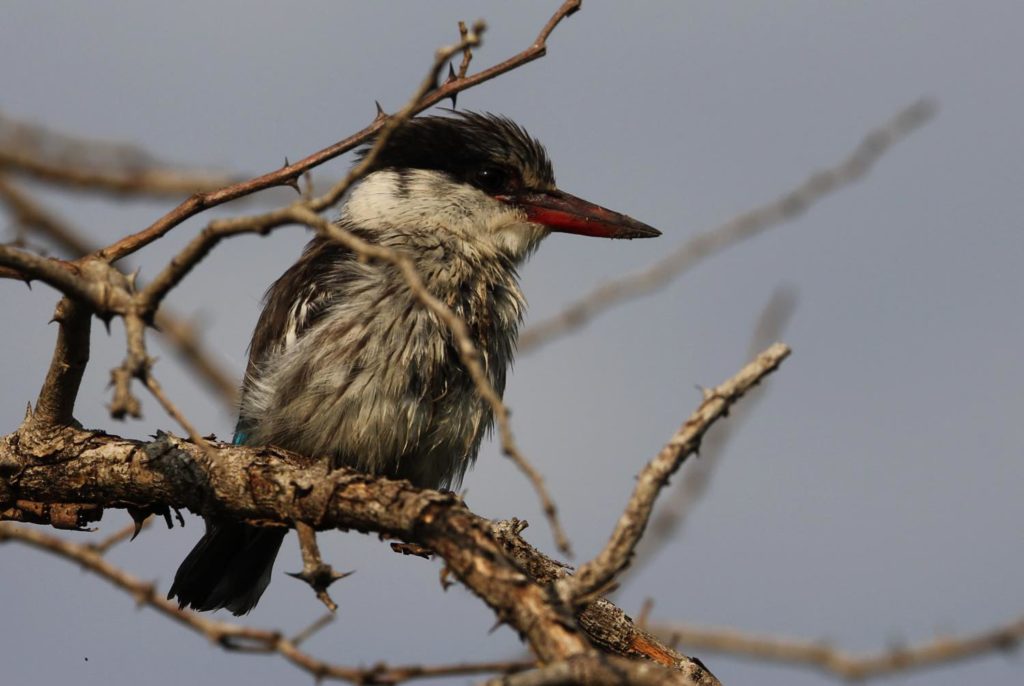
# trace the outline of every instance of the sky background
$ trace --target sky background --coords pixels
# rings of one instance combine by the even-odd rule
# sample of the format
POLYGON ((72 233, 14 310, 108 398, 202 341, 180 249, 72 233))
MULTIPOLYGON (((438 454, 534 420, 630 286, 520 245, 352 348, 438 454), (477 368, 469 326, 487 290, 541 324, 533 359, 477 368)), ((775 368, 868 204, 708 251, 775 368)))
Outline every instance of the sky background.
MULTIPOLYGON (((605 279, 645 266, 688 238, 772 198, 846 155, 865 133, 923 94, 940 102, 939 117, 888 154, 868 178, 781 227, 713 258, 663 291, 608 312, 581 331, 518 360, 506 394, 520 445, 546 477, 581 562, 599 551, 630 492, 634 476, 700 401, 698 387, 718 384, 741 367, 758 314, 779 286, 795 290, 799 305, 783 337, 795 350, 732 440, 710 488, 679 536, 619 592, 617 602, 634 615, 650 596, 654 617, 816 640, 860 652, 982 629, 1021 615, 1024 408, 1021 215, 1024 157, 1020 2, 848 2, 588 3, 553 33, 547 58, 459 96, 459 107, 510 115, 547 145, 562 188, 661 228, 661 239, 622 243, 553 235, 521 273, 534 322, 605 279)), ((138 143, 160 158, 182 164, 258 174, 330 144, 369 123, 378 99, 389 112, 401 106, 421 79, 436 46, 454 41, 456 21, 485 17, 490 27, 472 68, 491 65, 528 45, 557 3, 81 3, 5 3, 0 14, 0 108, 6 115, 88 137, 138 143)), ((310 677, 279 659, 225 653, 68 563, 11 543, 0 548, 1 658, 8 683, 306 684, 310 677)), ((441 592, 437 562, 400 557, 373 537, 336 533, 320 537, 327 561, 358 573, 334 586, 339 620, 306 644, 315 655, 348 665, 498 659, 520 655, 518 640, 460 586, 441 592)), ((228 368, 240 375, 262 292, 296 257, 308 236, 289 227, 266 238, 242 237, 221 245, 168 300, 176 310, 202 318, 205 339, 228 368)), ((54 291, 6 281, 0 305, 5 351, 0 358, 0 431, 14 430, 39 388, 52 350, 54 291)), ((528 540, 549 551, 552 541, 528 483, 490 441, 465 481, 468 504, 481 515, 529 519, 528 540)), ((85 425, 140 438, 176 425, 144 396, 145 419, 118 425, 106 415, 108 372, 124 352, 120 328, 93 327, 93 356, 75 413, 85 425)), ((44 191, 42 197, 99 243, 148 226, 174 203, 109 201, 44 191)), ((203 527, 191 516, 183 530, 156 526, 109 557, 164 590, 203 527)), ((289 539, 252 624, 296 632, 323 610, 307 587, 283 575, 301 567, 296 544, 289 539)), ((165 352, 154 373, 202 432, 230 437, 234 418, 165 352)), ((883 681, 894 685, 1020 684, 1024 658, 1015 652, 883 681)), ((833 681, 806 669, 771 666, 697 652, 725 684, 812 686, 833 681)), ((210 219, 271 206, 250 204, 216 211, 182 226, 134 260, 150 276, 210 219)), ((347 158, 313 172, 325 184, 344 173, 347 158)), ((129 520, 125 512, 109 511, 100 532, 112 532, 129 520)))

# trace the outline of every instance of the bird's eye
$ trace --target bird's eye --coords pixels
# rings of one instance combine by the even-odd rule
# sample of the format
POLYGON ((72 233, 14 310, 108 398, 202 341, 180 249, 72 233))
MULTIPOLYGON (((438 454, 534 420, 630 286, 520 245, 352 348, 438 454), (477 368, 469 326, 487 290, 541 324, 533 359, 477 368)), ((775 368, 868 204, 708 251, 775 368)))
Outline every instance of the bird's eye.
POLYGON ((474 179, 475 185, 486 192, 495 194, 505 190, 508 184, 509 176, 505 170, 498 167, 486 167, 476 172, 474 179))

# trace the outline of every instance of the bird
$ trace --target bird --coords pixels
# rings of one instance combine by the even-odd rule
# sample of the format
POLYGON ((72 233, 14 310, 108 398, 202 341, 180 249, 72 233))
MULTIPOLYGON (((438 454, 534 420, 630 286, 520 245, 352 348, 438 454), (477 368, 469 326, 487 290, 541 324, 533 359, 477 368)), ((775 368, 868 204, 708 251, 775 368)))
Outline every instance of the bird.
MULTIPOLYGON (((416 299, 395 264, 365 259, 329 237, 317 236, 308 243, 298 260, 269 287, 250 344, 234 444, 273 445, 308 456, 331 460, 331 468, 350 468, 432 489, 457 489, 493 423, 492 411, 462 364, 449 327, 416 299)), ((365 241, 392 249, 413 261, 427 289, 465 322, 491 386, 502 395, 526 304, 516 270, 551 232, 618 239, 657 237, 661 232, 637 220, 558 190, 546 148, 512 120, 499 115, 461 111, 412 118, 388 136, 361 179, 344 197, 337 224, 365 241)), ((223 608, 242 616, 256 605, 270 581, 273 564, 287 530, 208 517, 205 533, 180 566, 167 596, 200 612, 223 608)), ((368 146, 357 153, 360 161, 369 154, 368 146)))

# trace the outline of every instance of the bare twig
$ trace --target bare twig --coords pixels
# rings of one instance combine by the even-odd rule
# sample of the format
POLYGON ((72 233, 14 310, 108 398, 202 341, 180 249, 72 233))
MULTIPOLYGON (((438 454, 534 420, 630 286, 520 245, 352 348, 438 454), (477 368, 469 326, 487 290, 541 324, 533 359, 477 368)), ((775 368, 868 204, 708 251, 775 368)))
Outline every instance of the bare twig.
POLYGON ((151 155, 133 146, 109 143, 74 137, 35 125, 15 121, 0 114, 0 170, 23 175, 62 187, 120 195, 179 198, 192 193, 212 191, 240 180, 232 175, 214 172, 178 169, 154 159, 151 155))
POLYGON ((600 313, 618 303, 654 292, 713 254, 801 214, 827 195, 863 177, 890 147, 931 118, 935 111, 935 104, 922 99, 900 112, 884 126, 868 134, 847 158, 834 167, 813 174, 800 185, 771 202, 739 216, 716 228, 688 239, 672 253, 643 271, 604 283, 574 302, 559 313, 528 328, 519 338, 519 352, 527 352, 581 327, 600 313))
POLYGON ((703 401, 654 459, 639 473, 634 491, 605 548, 592 560, 581 566, 576 575, 559 580, 559 591, 562 596, 576 603, 585 602, 594 595, 607 589, 620 571, 628 565, 650 517, 656 498, 685 459, 699 449, 702 436, 714 422, 728 414, 729 410, 744 394, 777 368, 790 353, 790 348, 779 343, 768 348, 732 378, 716 388, 705 390, 703 401))
POLYGON ((92 252, 95 248, 77 232, 71 229, 66 222, 62 221, 36 201, 27 193, 13 185, 6 176, 0 174, 0 202, 3 202, 16 222, 50 239, 76 258, 92 252))
MULTIPOLYGON (((181 317, 163 308, 156 313, 155 326, 182 362, 194 371, 199 379, 223 401, 224 405, 232 411, 237 408, 238 380, 219 365, 210 351, 206 349, 194 326, 181 317)), ((79 258, 97 249, 81 232, 40 204, 26 192, 10 183, 5 177, 0 176, 0 202, 4 203, 16 221, 25 227, 53 241, 63 251, 73 258, 79 258)), ((18 279, 23 276, 12 272, 7 275, 18 279)))
POLYGON ((305 582, 313 589, 317 597, 332 613, 336 611, 338 606, 327 592, 328 587, 336 581, 349 576, 352 572, 341 573, 334 570, 332 566, 323 562, 316 539, 316 534, 313 527, 299 520, 295 525, 298 535, 303 562, 303 570, 298 573, 289 573, 289 575, 305 582))
MULTIPOLYGON (((142 231, 123 238, 99 251, 97 255, 105 260, 116 261, 144 247, 195 214, 221 204, 271 187, 293 184, 306 171, 338 156, 369 140, 386 125, 387 117, 379 117, 361 131, 333 145, 273 172, 215 191, 195 195, 142 231)), ((476 74, 452 81, 432 90, 418 101, 411 112, 416 114, 452 96, 540 58, 546 54, 546 41, 556 26, 565 18, 579 9, 582 0, 566 0, 553 14, 530 46, 512 57, 476 74)))
MULTIPOLYGON (((649 529, 638 547, 630 568, 624 574, 633 575, 653 558, 654 554, 681 529, 690 511, 707 490, 712 476, 723 456, 728 442, 752 411, 763 394, 764 387, 751 389, 745 402, 735 407, 731 413, 729 422, 717 425, 704 439, 701 446, 700 459, 690 464, 685 471, 680 482, 652 518, 649 529)), ((788 289, 779 289, 773 294, 758 320, 746 355, 750 359, 773 342, 782 338, 782 333, 796 306, 796 294, 788 289)))
POLYGON ((420 665, 392 666, 381 664, 365 669, 353 668, 322 661, 299 649, 299 645, 308 632, 303 632, 290 640, 278 632, 212 620, 198 613, 178 608, 177 603, 164 599, 154 585, 131 575, 105 560, 99 544, 94 546, 77 544, 45 533, 35 528, 0 523, 0 543, 10 540, 23 543, 74 562, 130 594, 139 604, 148 606, 227 650, 263 653, 277 653, 294 665, 320 679, 330 679, 358 684, 397 684, 419 678, 513 672, 532 666, 533 662, 509 661, 429 666, 420 665))
POLYGON ((653 630, 671 640, 700 650, 765 661, 811 667, 831 675, 850 680, 862 680, 935 667, 969 658, 1016 650, 1024 640, 1024 616, 1003 625, 959 637, 942 637, 916 645, 884 650, 876 654, 857 655, 834 648, 826 643, 786 639, 770 636, 760 636, 730 629, 720 629, 671 623, 658 624, 653 630))
POLYGON ((187 433, 191 441, 201 448, 206 452, 208 459, 215 460, 217 453, 211 442, 205 439, 192 424, 169 398, 152 374, 150 370, 146 369, 141 373, 144 384, 161 406, 187 433))
POLYGON ((53 319, 59 326, 57 340, 47 375, 39 394, 34 413, 34 420, 44 423, 69 424, 73 421, 74 404, 90 353, 90 336, 92 312, 81 303, 65 297, 59 301, 53 319))
POLYGON ((332 623, 337 616, 333 610, 323 614, 306 627, 294 635, 291 640, 294 645, 299 646, 321 630, 332 623))
POLYGON ((148 517, 145 520, 139 523, 134 522, 120 529, 98 542, 91 542, 86 544, 90 549, 99 555, 104 555, 112 548, 121 543, 135 538, 141 531, 149 526, 153 519, 148 517))
POLYGON ((155 327, 169 344, 173 352, 220 401, 223 407, 232 413, 237 411, 238 405, 240 380, 215 359, 213 352, 206 347, 195 323, 167 310, 164 306, 155 314, 155 327))
MULTIPOLYGON (((472 48, 467 44, 462 53, 462 59, 458 69, 456 79, 465 79, 473 57, 472 48)), ((464 21, 458 21, 458 27, 463 44, 468 33, 468 27, 464 21)))

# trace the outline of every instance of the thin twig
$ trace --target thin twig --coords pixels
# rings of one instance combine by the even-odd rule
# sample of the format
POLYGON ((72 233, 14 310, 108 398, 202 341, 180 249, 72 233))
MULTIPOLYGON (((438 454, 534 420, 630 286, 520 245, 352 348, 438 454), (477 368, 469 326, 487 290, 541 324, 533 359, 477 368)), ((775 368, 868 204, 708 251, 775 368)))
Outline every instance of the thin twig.
MULTIPOLYGON (((195 195, 142 231, 123 238, 99 251, 96 255, 109 261, 116 261, 146 246, 197 213, 232 200, 272 187, 293 184, 305 171, 331 160, 369 140, 386 124, 386 118, 378 118, 361 131, 343 140, 273 172, 211 192, 195 195)), ((581 5, 581 0, 566 0, 550 18, 531 45, 519 53, 487 69, 462 79, 456 79, 430 91, 413 108, 414 115, 461 92, 543 57, 546 53, 546 41, 554 29, 563 19, 577 11, 581 5)))
MULTIPOLYGON (((468 45, 463 50, 461 63, 458 69, 456 79, 465 79, 473 56, 472 48, 468 45)), ((458 27, 463 43, 465 43, 465 39, 468 34, 468 27, 464 21, 458 21, 458 27)))
POLYGON ((338 606, 327 592, 328 587, 336 581, 349 576, 352 572, 342 573, 336 572, 330 565, 323 562, 316 539, 316 533, 312 526, 298 520, 294 525, 298 535, 303 563, 303 570, 298 573, 289 573, 289 575, 305 582, 314 590, 316 596, 332 613, 336 611, 338 606))
POLYGON ((328 611, 320 616, 309 625, 294 635, 291 639, 292 643, 297 647, 324 628, 332 623, 337 616, 334 611, 328 611))
POLYGON ((179 315, 162 308, 155 314, 155 328, 163 337, 179 360, 190 369, 214 396, 218 398, 225 409, 233 413, 238 409, 240 379, 230 372, 216 360, 212 350, 207 348, 195 324, 179 315))
POLYGON ((115 388, 115 394, 110 410, 113 417, 128 415, 140 416, 140 404, 131 392, 130 383, 133 378, 139 378, 161 406, 186 432, 193 443, 202 449, 206 457, 212 464, 217 462, 217 449, 205 438, 199 432, 183 413, 170 399, 152 373, 152 361, 145 348, 145 326, 140 315, 133 313, 124 316, 124 321, 127 343, 127 353, 123 364, 112 371, 112 377, 115 388))
MULTIPOLYGON (((679 483, 651 519, 649 529, 637 549, 635 558, 624 575, 634 576, 670 540, 680 531, 689 513, 708 489, 712 476, 720 463, 729 441, 757 405, 759 399, 763 397, 764 387, 751 389, 744 403, 737 405, 731 413, 730 421, 716 426, 704 439, 701 446, 700 459, 688 465, 679 483)), ((780 289, 774 293, 760 315, 747 351, 747 358, 751 358, 773 342, 782 338, 783 331, 796 306, 796 294, 790 290, 780 289)))
POLYGON ((95 249, 79 232, 75 231, 65 222, 61 220, 35 200, 26 192, 12 184, 5 175, 0 175, 0 202, 4 203, 17 223, 47 237, 75 258, 88 254, 95 249))
POLYGON ((876 654, 858 655, 837 649, 824 642, 805 641, 750 634, 742 631, 667 623, 658 624, 653 630, 662 636, 696 649, 764 661, 811 667, 831 675, 850 680, 862 680, 936 667, 974 657, 1017 650, 1024 641, 1024 615, 1013 621, 961 637, 942 637, 916 645, 883 650, 876 654))
MULTIPOLYGON (((166 295, 223 239, 232 235, 255 232, 265 234, 278 227, 295 222, 310 224, 306 219, 312 216, 318 224, 321 220, 316 214, 334 205, 352 185, 366 174, 391 135, 415 113, 419 102, 433 90, 439 73, 444 64, 466 44, 479 44, 479 33, 473 32, 458 44, 439 49, 428 72, 407 104, 399 112, 381 119, 380 128, 370 149, 354 167, 325 194, 287 207, 258 215, 213 221, 160 271, 151 283, 140 292, 139 303, 142 313, 154 313, 166 295)), ((483 31, 481 25, 473 28, 483 31)))
POLYGON ((558 581, 560 596, 576 603, 587 602, 591 597, 607 589, 620 571, 628 565, 650 517, 656 498, 685 459, 696 452, 705 433, 715 421, 727 415, 731 407, 766 376, 775 370, 790 353, 788 346, 778 343, 766 350, 729 380, 716 388, 705 390, 704 398, 697 410, 689 417, 665 446, 640 472, 633 493, 606 546, 595 558, 581 566, 575 575, 558 581))
POLYGON ((134 522, 123 527, 100 541, 86 544, 90 549, 99 555, 105 555, 113 547, 121 543, 132 539, 136 536, 152 522, 152 518, 147 518, 139 524, 134 522))
MULTIPOLYGON (((237 408, 238 390, 238 380, 219 365, 210 351, 206 349, 194 326, 180 316, 162 308, 156 315, 155 322, 157 330, 168 342, 172 350, 223 403, 231 412, 237 408)), ((16 221, 21 225, 51 240, 70 257, 79 258, 98 249, 81 232, 46 208, 25 191, 10 183, 4 176, 0 175, 0 202, 4 203, 16 221)), ((16 277, 21 276, 12 272, 9 276, 16 277)))
POLYGON ((715 253, 801 214, 827 195, 863 177, 887 150, 897 142, 929 120, 937 109, 931 101, 921 100, 909 106, 880 128, 868 134, 847 158, 834 167, 813 174, 800 185, 771 202, 739 216, 720 226, 686 240, 671 254, 640 272, 604 283, 574 302, 557 314, 530 327, 520 336, 518 348, 521 353, 530 351, 582 327, 593 318, 616 304, 654 292, 715 253))
POLYGON ((16 121, 0 115, 0 170, 19 174, 62 187, 118 195, 179 198, 192 193, 212 191, 240 180, 234 175, 214 172, 178 169, 157 160, 147 153, 135 147, 123 144, 114 144, 71 136, 31 124, 16 121))
MULTIPOLYGON (((365 669, 347 667, 323 661, 299 649, 297 640, 286 638, 281 632, 216 621, 189 610, 178 608, 177 603, 164 599, 153 584, 139 579, 110 563, 93 546, 78 544, 47 534, 37 528, 0 523, 0 543, 10 540, 23 543, 74 562, 130 594, 138 604, 148 606, 167 617, 204 636, 213 643, 227 650, 263 653, 277 653, 293 664, 319 679, 330 679, 359 684, 396 684, 419 678, 513 672, 533 666, 533 662, 503 661, 430 666, 419 665, 391 666, 381 664, 365 669)), ((302 633, 296 637, 302 641, 302 633)))

